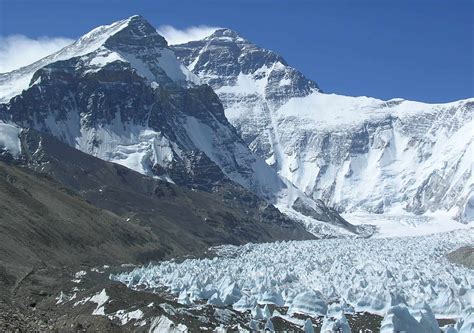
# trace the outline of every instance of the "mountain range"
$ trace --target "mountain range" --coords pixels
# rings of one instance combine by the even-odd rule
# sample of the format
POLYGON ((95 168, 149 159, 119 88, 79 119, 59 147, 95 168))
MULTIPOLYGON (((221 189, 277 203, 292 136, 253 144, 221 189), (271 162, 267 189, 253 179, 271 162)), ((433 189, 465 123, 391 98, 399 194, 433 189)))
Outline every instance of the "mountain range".
MULTIPOLYGON (((194 189, 213 192, 218 186, 229 182, 244 188, 272 204, 290 210, 303 221, 309 214, 311 220, 324 221, 354 233, 370 234, 371 228, 352 226, 322 201, 310 198, 285 178, 280 176, 260 157, 252 153, 225 116, 224 109, 218 97, 209 85, 204 84, 176 58, 173 51, 151 25, 140 16, 134 17, 94 29, 66 48, 33 64, 1 76, 3 99, 13 98, 0 106, 0 113, 5 121, 50 135, 79 150, 107 161, 118 163, 143 174, 194 189)), ((327 227, 316 222, 313 232, 327 227)), ((338 233, 329 229, 325 234, 338 233)))

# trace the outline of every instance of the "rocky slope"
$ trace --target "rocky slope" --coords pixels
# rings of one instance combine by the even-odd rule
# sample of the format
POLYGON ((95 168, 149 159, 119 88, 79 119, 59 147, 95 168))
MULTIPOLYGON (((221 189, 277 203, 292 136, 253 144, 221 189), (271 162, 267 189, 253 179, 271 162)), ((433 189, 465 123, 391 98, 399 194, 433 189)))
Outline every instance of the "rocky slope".
POLYGON ((468 222, 473 220, 474 191, 473 159, 474 99, 442 104, 429 104, 396 99, 386 101, 365 97, 352 97, 323 93, 315 83, 290 66, 276 53, 257 46, 230 29, 219 29, 205 39, 173 46, 177 56, 202 80, 213 87, 224 105, 226 116, 253 152, 260 156, 282 176, 314 199, 321 199, 327 204, 345 212, 361 210, 374 213, 391 212, 411 212, 417 214, 445 212, 461 221, 468 222))
MULTIPOLYGON (((322 201, 314 201, 285 179, 281 177, 259 157, 252 153, 226 118, 222 105, 214 91, 207 85, 200 85, 200 80, 178 61, 166 42, 146 20, 139 16, 134 17, 95 29, 64 49, 31 65, 1 76, 0 83, 3 92, 13 91, 6 87, 22 87, 16 90, 8 103, 0 104, 0 115, 6 121, 49 134, 82 151, 105 160, 121 164, 145 175, 157 177, 179 185, 211 192, 223 184, 235 183, 276 205, 301 215, 301 219, 319 219, 346 230, 348 224, 334 211, 330 212, 322 201), (30 84, 22 86, 29 78, 30 84)), ((354 227, 351 232, 370 234, 367 229, 354 227)))
POLYGON ((148 253, 159 252, 161 246, 157 237, 136 225, 127 222, 122 217, 94 206, 72 191, 65 188, 59 183, 48 177, 17 166, 0 162, 0 302, 13 298, 22 280, 36 269, 54 266, 89 264, 109 264, 125 262, 146 262, 148 253))
POLYGON ((251 242, 265 242, 274 240, 314 238, 301 225, 287 218, 267 202, 241 187, 230 182, 221 185, 211 193, 197 190, 191 190, 152 177, 146 176, 114 163, 107 162, 77 150, 52 137, 47 136, 30 129, 22 131, 20 135, 22 153, 17 161, 31 169, 48 175, 66 187, 78 193, 91 204, 119 215, 129 222, 148 228, 156 235, 163 250, 161 253, 150 254, 149 259, 157 260, 166 257, 189 253, 200 253, 212 245, 228 243, 237 244, 251 242))
MULTIPOLYGON (((210 246, 221 244, 238 244, 290 239, 308 239, 315 238, 299 224, 287 218, 270 204, 242 188, 231 184, 224 185, 212 193, 191 190, 140 174, 122 166, 101 160, 79 151, 57 140, 30 129, 21 131, 19 138, 21 153, 16 159, 5 153, 0 158, 2 169, 2 212, 1 219, 3 252, 13 256, 12 262, 27 262, 29 257, 54 264, 63 263, 87 262, 89 257, 100 257, 98 253, 104 253, 103 246, 117 253, 108 255, 113 264, 115 256, 129 262, 156 260, 189 253, 202 253, 210 246), (77 246, 86 250, 80 251, 66 249, 77 246), (64 248, 64 252, 55 253, 57 248, 64 248), (113 238, 117 232, 123 237, 113 238), (93 256, 92 251, 99 251, 93 256), (69 257, 70 250, 74 254, 69 257)), ((108 263, 98 260, 89 259, 95 265, 108 263)), ((9 255, 1 259, 10 262, 9 255)))
MULTIPOLYGON (((44 331, 53 330, 47 318, 52 318, 56 325, 63 325, 66 320, 72 325, 85 321, 97 325, 109 322, 92 319, 89 311, 84 319, 70 313, 61 319, 55 298, 66 285, 71 288, 77 287, 71 280, 70 274, 84 267, 141 263, 188 255, 203 256, 210 246, 222 244, 243 244, 249 242, 268 242, 279 240, 315 238, 303 226, 287 218, 271 205, 250 192, 232 183, 224 184, 212 193, 192 190, 143 175, 120 165, 104 161, 75 149, 52 137, 28 129, 17 131, 17 142, 9 141, 7 146, 13 151, 19 151, 15 156, 3 149, 0 154, 0 309, 11 308, 17 319, 31 326, 34 321, 44 331)), ((15 318, 0 316, 0 331, 19 326, 15 318)), ((84 295, 95 291, 96 284, 92 283, 80 290, 84 295)), ((4 140, 5 126, 0 126, 4 140)), ((9 125, 10 133, 17 129, 9 125)))

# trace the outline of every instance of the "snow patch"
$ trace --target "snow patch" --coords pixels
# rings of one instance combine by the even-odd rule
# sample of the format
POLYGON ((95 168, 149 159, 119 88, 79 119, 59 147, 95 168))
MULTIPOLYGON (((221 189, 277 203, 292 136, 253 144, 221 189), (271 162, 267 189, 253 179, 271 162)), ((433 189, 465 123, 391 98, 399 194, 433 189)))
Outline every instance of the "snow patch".
POLYGON ((92 315, 105 315, 104 310, 104 305, 108 302, 109 298, 104 288, 101 292, 93 296, 89 299, 89 302, 93 302, 97 304, 97 305, 96 309, 92 312, 92 315))
POLYGON ((149 332, 152 333, 171 333, 188 332, 186 325, 180 324, 177 325, 167 317, 165 316, 161 316, 153 319, 149 332))
POLYGON ((125 325, 132 320, 137 321, 143 318, 143 312, 139 309, 127 312, 126 310, 119 310, 109 315, 108 316, 109 319, 117 319, 120 321, 121 325, 125 325))

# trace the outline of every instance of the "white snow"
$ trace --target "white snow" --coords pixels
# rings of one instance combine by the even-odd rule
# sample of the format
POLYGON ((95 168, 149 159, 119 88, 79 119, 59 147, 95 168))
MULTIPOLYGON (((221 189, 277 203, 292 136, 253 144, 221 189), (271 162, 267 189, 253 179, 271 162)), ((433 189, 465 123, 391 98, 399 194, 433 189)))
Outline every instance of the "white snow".
POLYGON ((94 315, 105 315, 104 310, 104 306, 107 302, 109 299, 109 297, 106 292, 104 288, 101 292, 91 297, 91 298, 87 301, 96 303, 97 305, 96 309, 91 313, 94 315))
POLYGON ((228 94, 243 95, 259 93, 260 94, 264 94, 266 85, 267 85, 269 72, 271 72, 272 68, 263 67, 252 74, 247 74, 239 73, 234 86, 224 86, 216 90, 216 93, 221 94, 228 94), (255 77, 259 77, 259 79, 255 79, 255 77))
POLYGON ((87 274, 87 272, 83 270, 76 272, 74 275, 75 278, 78 279, 82 278, 83 277, 87 274))
POLYGON ((176 57, 173 51, 169 49, 161 49, 159 52, 161 57, 157 59, 161 68, 163 68, 169 78, 170 77, 173 81, 190 81, 196 84, 200 84, 200 79, 196 75, 192 73, 183 65, 179 61, 176 57))
MULTIPOLYGON (((426 302, 438 318, 458 318, 474 303, 474 275, 473 270, 449 263, 444 255, 458 247, 474 244, 474 228, 441 234, 415 237, 368 239, 331 239, 314 241, 282 242, 263 244, 248 244, 240 247, 224 246, 217 249, 221 256, 211 259, 188 259, 181 263, 170 261, 135 269, 131 272, 119 274, 111 277, 133 288, 145 288, 166 287, 173 294, 193 300, 219 297, 223 304, 235 306, 239 311, 255 309, 255 304, 268 304, 270 299, 281 299, 289 309, 289 313, 304 313, 312 315, 325 315, 328 311, 328 303, 335 309, 353 307, 356 312, 363 311, 385 315, 388 309, 399 304, 404 304, 414 310, 420 309, 419 304, 426 302), (334 302, 339 302, 339 307, 334 308, 334 302)), ((256 316, 265 317, 255 312, 256 316)))
POLYGON ((96 51, 96 55, 91 59, 89 61, 88 65, 94 68, 99 69, 109 63, 116 61, 126 61, 116 52, 112 52, 105 48, 105 47, 101 47, 96 51))
POLYGON ((125 325, 129 322, 133 320, 137 321, 143 318, 143 312, 139 309, 135 309, 137 310, 129 311, 123 310, 119 310, 114 313, 108 315, 107 317, 110 319, 116 319, 120 321, 121 325, 125 325))
POLYGON ((73 131, 67 132, 62 136, 76 148, 80 150, 93 155, 104 160, 116 163, 146 175, 151 175, 150 167, 156 164, 166 167, 172 162, 175 155, 179 156, 180 149, 159 132, 151 129, 147 127, 129 124, 125 126, 118 117, 110 124, 97 129, 82 130, 77 132, 73 131), (99 139, 100 145, 94 146, 90 143, 99 139))
MULTIPOLYGON (((364 96, 356 97, 333 94, 327 94, 316 91, 304 97, 296 97, 292 98, 278 109, 276 113, 278 118, 284 118, 297 117, 303 126, 307 126, 311 129, 318 129, 327 131, 328 129, 340 131, 348 127, 357 126, 368 120, 373 120, 377 118, 384 118, 390 115, 402 118, 414 116, 427 111, 432 112, 436 112, 436 108, 429 104, 418 102, 401 100, 395 105, 389 104, 394 100, 386 101, 364 96)), ((451 107, 457 105, 457 102, 443 104, 443 107, 451 107)))
POLYGON ((150 333, 169 333, 188 332, 188 331, 187 327, 183 324, 179 324, 177 325, 173 323, 170 319, 165 316, 161 316, 153 319, 151 326, 149 330, 150 333))
POLYGON ((107 294, 105 289, 101 289, 103 290, 94 295, 90 297, 87 297, 78 301, 74 303, 74 307, 79 306, 77 305, 82 305, 88 302, 92 302, 97 304, 96 308, 93 310, 92 315, 105 315, 104 310, 104 305, 109 301, 109 297, 107 294))
POLYGON ((20 141, 19 137, 21 129, 17 126, 1 122, 0 123, 0 149, 3 148, 5 149, 15 158, 19 156, 21 152, 20 141))
POLYGON ((67 294, 62 291, 61 291, 59 296, 57 297, 56 298, 56 305, 62 304, 70 301, 75 299, 77 297, 77 293, 74 293, 70 295, 67 294))
POLYGON ((381 238, 390 237, 411 237, 450 232, 454 230, 472 230, 472 224, 464 224, 452 219, 448 214, 422 215, 420 216, 406 213, 398 214, 374 214, 357 212, 359 213, 343 214, 343 217, 355 225, 366 224, 376 225, 377 230, 373 237, 381 238))

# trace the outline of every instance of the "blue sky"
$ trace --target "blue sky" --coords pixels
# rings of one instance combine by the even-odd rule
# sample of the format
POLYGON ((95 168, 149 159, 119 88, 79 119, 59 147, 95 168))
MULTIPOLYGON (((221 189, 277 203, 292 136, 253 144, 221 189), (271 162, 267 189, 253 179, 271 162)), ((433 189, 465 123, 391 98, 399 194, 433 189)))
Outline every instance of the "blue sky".
POLYGON ((198 25, 206 25, 232 28, 258 45, 277 51, 292 65, 317 82, 324 91, 350 95, 364 95, 386 99, 398 97, 429 102, 445 102, 474 96, 474 50, 474 0, 398 0, 306 1, 300 0, 286 1, 272 0, 172 1, 62 0, 50 1, 0 0, 0 35, 4 37, 17 33, 34 39, 42 36, 76 38, 98 25, 106 24, 136 14, 141 14, 155 26, 170 25, 180 29, 198 25))

